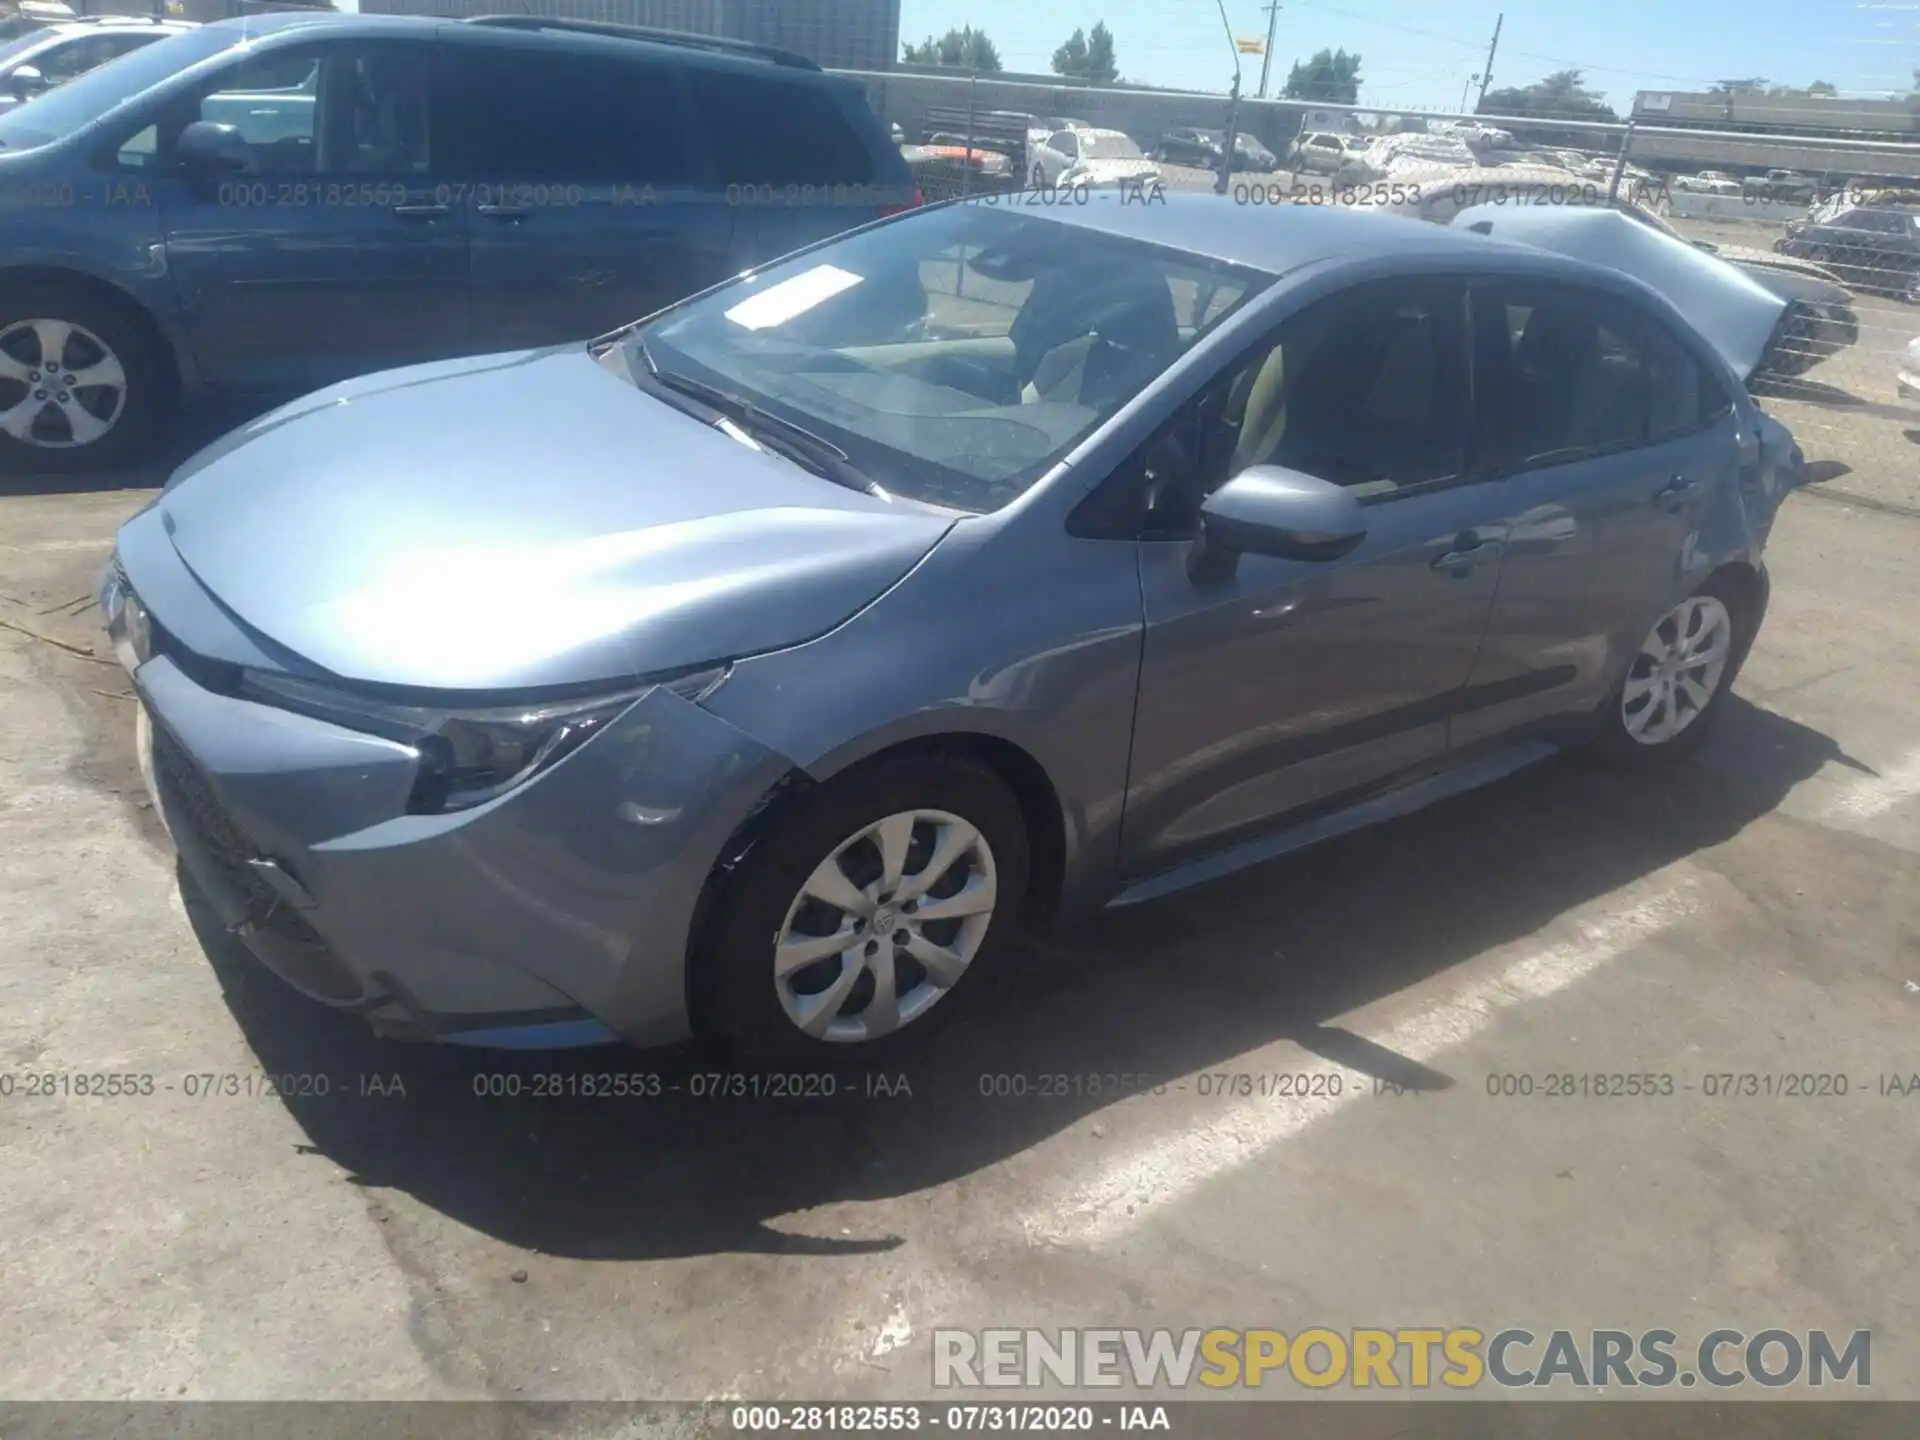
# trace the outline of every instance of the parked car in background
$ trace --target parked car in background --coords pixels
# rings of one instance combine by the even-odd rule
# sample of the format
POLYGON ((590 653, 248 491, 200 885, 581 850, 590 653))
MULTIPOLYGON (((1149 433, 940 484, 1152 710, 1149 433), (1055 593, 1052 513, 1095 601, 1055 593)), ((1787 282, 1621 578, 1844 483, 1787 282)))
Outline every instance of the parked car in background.
POLYGON ((1789 169, 1769 169, 1756 181, 1750 182, 1750 187, 1764 193, 1768 199, 1789 203, 1812 203, 1820 184, 1815 178, 1789 169))
POLYGON ((1178 128, 1162 134, 1152 156, 1162 163, 1214 168, 1218 167, 1222 154, 1222 138, 1217 134, 1207 130, 1191 128, 1178 128))
POLYGON ((1682 761, 1706 739, 1768 609, 1764 550, 1778 505, 1805 470, 1791 436, 1748 398, 1724 354, 1656 291, 1608 268, 1442 229, 1176 193, 1163 205, 928 208, 794 254, 596 341, 405 369, 316 392, 203 451, 121 532, 101 589, 110 636, 133 680, 142 768, 186 871, 231 935, 306 994, 396 1036, 525 1048, 713 1036, 747 1065, 857 1066, 913 1046, 983 991, 1022 923, 1141 902, 1410 810, 1587 742, 1632 773, 1682 761))
POLYGON ((1233 162, 1231 168, 1235 171, 1249 171, 1257 173, 1271 173, 1280 167, 1277 156, 1256 138, 1241 131, 1235 137, 1233 162))
POLYGON ((1288 150, 1287 168, 1297 173, 1336 175, 1365 148, 1365 142, 1359 138, 1327 132, 1310 132, 1298 136, 1288 150))
POLYGON ((1896 390, 1902 398, 1920 398, 1920 336, 1916 336, 1907 346, 1896 371, 1896 390))
POLYGON ((524 15, 467 21, 304 11, 221 21, 167 36, 0 116, 0 188, 103 196, 105 203, 11 207, 0 215, 0 464, 47 471, 110 464, 136 451, 183 397, 206 393, 278 396, 394 365, 566 341, 660 307, 747 268, 915 201, 911 174, 857 85, 778 50, 524 15))
POLYGON ((1102 129, 1059 131, 1031 151, 1032 181, 1035 187, 1092 188, 1117 185, 1158 183, 1161 171, 1124 132, 1102 129))
POLYGON ((1920 205, 1851 204, 1843 200, 1804 220, 1790 220, 1772 248, 1780 254, 1816 262, 1862 288, 1891 292, 1911 303, 1920 304, 1920 205))
POLYGON ((0 44, 0 112, 25 102, 108 61, 194 26, 190 22, 132 17, 99 17, 66 21, 40 27, 0 44))
POLYGON ((12 13, 0 18, 0 44, 40 29, 82 18, 72 7, 59 0, 21 0, 12 13))
POLYGON ((965 167, 983 176, 1003 177, 1012 175, 1012 159, 1006 154, 977 143, 969 146, 964 137, 944 132, 935 132, 922 146, 915 147, 921 158, 965 167))
POLYGON ((1738 197, 1744 193, 1744 188, 1738 180, 1716 173, 1704 172, 1698 175, 1678 175, 1671 180, 1670 187, 1675 192, 1699 194, 1722 195, 1738 197))

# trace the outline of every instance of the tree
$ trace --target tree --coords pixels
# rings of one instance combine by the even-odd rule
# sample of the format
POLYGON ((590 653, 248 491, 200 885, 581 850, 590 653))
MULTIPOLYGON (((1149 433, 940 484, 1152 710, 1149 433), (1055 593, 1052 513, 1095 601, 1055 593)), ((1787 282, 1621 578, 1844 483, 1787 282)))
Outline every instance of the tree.
POLYGON ((1051 68, 1060 76, 1094 85, 1109 85, 1115 83, 1119 77, 1115 56, 1114 38, 1105 21, 1095 23, 1090 33, 1077 27, 1068 40, 1055 50, 1051 59, 1051 68))
POLYGON ((1283 98, 1355 105, 1361 80, 1360 74, 1361 56, 1357 53, 1322 49, 1311 56, 1304 64, 1297 61, 1292 65, 1282 92, 1283 98))
MULTIPOLYGON (((1490 90, 1477 106, 1476 113, 1486 115, 1572 119, 1613 122, 1619 117, 1598 93, 1584 86, 1580 69, 1558 71, 1529 86, 1490 90)), ((1530 131, 1526 138, 1540 143, 1589 149, 1601 143, 1611 146, 1611 141, 1600 142, 1593 132, 1544 130, 1530 131)))
POLYGON ((937 39, 930 37, 919 45, 908 43, 903 46, 903 60, 908 63, 958 68, 984 72, 1000 72, 1003 67, 995 45, 984 31, 976 30, 970 26, 950 30, 937 39))

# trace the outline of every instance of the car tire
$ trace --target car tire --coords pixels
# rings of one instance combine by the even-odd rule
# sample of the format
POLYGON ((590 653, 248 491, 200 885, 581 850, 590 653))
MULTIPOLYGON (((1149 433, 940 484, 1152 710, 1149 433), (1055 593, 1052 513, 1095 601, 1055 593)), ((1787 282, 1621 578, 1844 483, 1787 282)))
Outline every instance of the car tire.
POLYGON ((1597 746, 1604 758, 1629 769, 1649 768, 1685 759, 1705 741, 1751 647, 1756 624, 1749 590, 1725 572, 1717 572, 1694 592, 1670 608, 1652 626, 1602 708, 1597 746), (1694 657, 1717 653, 1717 663, 1694 657))
POLYGON ((0 468, 9 473, 69 474, 110 468, 138 455, 169 417, 175 401, 170 373, 158 345, 130 309, 81 286, 52 282, 20 286, 0 296, 0 468), (66 390, 44 384, 50 359, 60 380, 97 378, 104 383, 75 385, 66 390), (77 438, 105 421, 96 438, 87 442, 77 438), (54 344, 61 347, 59 355, 44 353, 54 344))
POLYGON ((1044 169, 1039 163, 1035 163, 1032 168, 1030 177, 1032 189, 1045 189, 1047 185, 1046 177, 1044 169))
POLYGON ((929 751, 873 762, 793 799, 737 867, 693 956, 695 1009, 702 1027, 742 1064, 827 1069, 887 1061, 924 1043, 988 978, 1019 926, 1029 870, 1029 839, 1019 804, 994 769, 970 757, 929 751), (966 910, 927 923, 912 912, 965 896, 966 910), (887 904, 882 837, 898 846, 893 904, 887 904), (885 997, 891 992, 897 1024, 888 1025, 885 997))

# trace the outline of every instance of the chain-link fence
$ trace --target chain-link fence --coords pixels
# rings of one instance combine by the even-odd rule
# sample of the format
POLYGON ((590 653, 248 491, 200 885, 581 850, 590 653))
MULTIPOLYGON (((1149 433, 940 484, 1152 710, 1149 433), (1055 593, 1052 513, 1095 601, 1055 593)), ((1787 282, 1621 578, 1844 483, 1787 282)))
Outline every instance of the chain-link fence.
POLYGON ((1613 204, 1715 255, 1790 303, 1755 395, 1793 428, 1820 477, 1850 476, 1839 488, 1903 506, 1920 506, 1920 143, 1763 134, 1539 117, 1448 116, 1170 92, 1051 83, 1041 79, 901 72, 857 72, 878 115, 895 127, 929 200, 1031 185, 1075 184, 1086 173, 1126 173, 1129 157, 1165 191, 1222 189, 1238 203, 1273 206, 1304 202, 1370 205, 1386 214, 1445 223, 1466 202, 1613 204), (1226 167, 1221 138, 1230 126, 1245 137, 1226 167), (1427 201, 1400 204, 1396 196, 1418 184, 1427 187, 1427 201), (1086 162, 1094 150, 1108 161, 1105 172, 1086 162))

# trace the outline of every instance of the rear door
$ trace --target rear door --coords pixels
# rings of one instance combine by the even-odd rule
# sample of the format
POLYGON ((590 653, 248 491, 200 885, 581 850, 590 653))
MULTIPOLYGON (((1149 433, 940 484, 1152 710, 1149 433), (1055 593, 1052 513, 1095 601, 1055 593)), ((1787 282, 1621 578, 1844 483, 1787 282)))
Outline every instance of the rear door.
POLYGON ((1675 598, 1683 560, 1717 488, 1738 482, 1737 424, 1725 385, 1676 335, 1617 296, 1573 286, 1514 281, 1477 286, 1472 299, 1478 338, 1479 402, 1501 479, 1507 546, 1493 612, 1463 705, 1452 721, 1450 743, 1460 749, 1520 727, 1583 717, 1604 699, 1648 629, 1675 598))
POLYGON ((444 202, 439 165, 445 134, 430 123, 427 99, 435 48, 429 41, 353 38, 276 48, 247 57, 168 105, 165 115, 123 146, 122 165, 153 172, 183 325, 202 376, 213 386, 259 393, 310 388, 369 371, 458 354, 467 346, 466 239, 461 215, 444 202), (183 126, 199 120, 234 125, 253 153, 247 172, 206 179, 187 177, 171 159, 183 126))
POLYGON ((878 217, 888 206, 902 203, 911 182, 896 149, 887 141, 858 87, 771 65, 757 70, 697 64, 688 66, 684 76, 701 135, 734 212, 735 270, 750 268, 878 217))
POLYGON ((735 221, 724 194, 699 167, 678 71, 637 46, 463 43, 451 46, 439 103, 452 138, 452 199, 471 224, 471 310, 479 349, 534 347, 587 338, 649 314, 727 276, 735 221))

